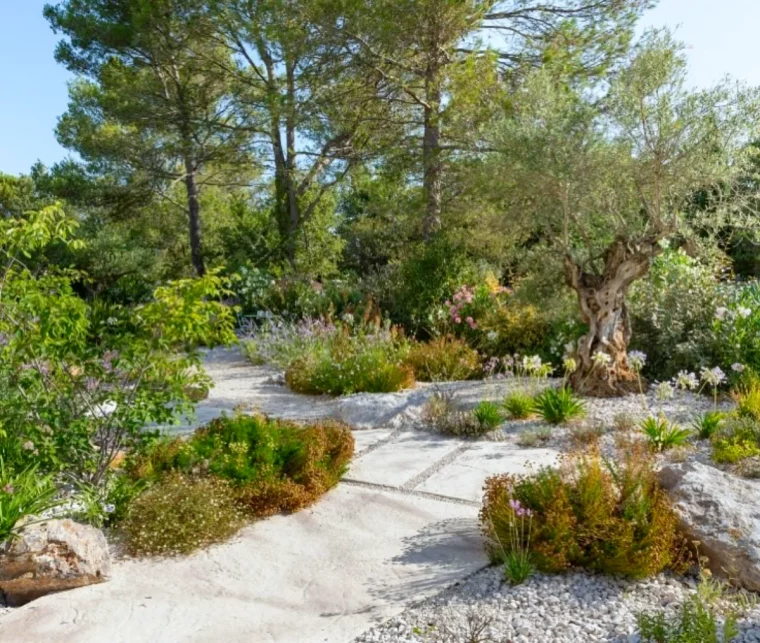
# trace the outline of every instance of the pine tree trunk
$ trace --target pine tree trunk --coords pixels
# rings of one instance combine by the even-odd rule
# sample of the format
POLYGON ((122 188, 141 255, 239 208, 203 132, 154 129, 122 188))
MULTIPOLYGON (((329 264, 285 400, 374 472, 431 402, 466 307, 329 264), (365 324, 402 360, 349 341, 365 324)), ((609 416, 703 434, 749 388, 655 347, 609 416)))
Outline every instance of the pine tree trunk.
POLYGON ((189 236, 190 242, 192 264, 198 276, 203 276, 206 272, 202 249, 200 211, 199 193, 195 178, 195 173, 191 162, 188 159, 185 164, 186 168, 185 181, 187 195, 188 207, 189 236))
POLYGON ((638 376, 628 363, 627 351, 631 335, 630 323, 625 301, 627 291, 631 283, 647 274, 652 259, 659 251, 659 247, 654 243, 639 244, 633 248, 622 239, 617 239, 607 251, 604 269, 601 275, 585 273, 569 256, 564 260, 567 284, 574 289, 578 297, 581 316, 589 328, 588 332, 578 340, 576 359, 579 366, 570 378, 570 384, 578 394, 601 397, 614 397, 639 390, 638 376))

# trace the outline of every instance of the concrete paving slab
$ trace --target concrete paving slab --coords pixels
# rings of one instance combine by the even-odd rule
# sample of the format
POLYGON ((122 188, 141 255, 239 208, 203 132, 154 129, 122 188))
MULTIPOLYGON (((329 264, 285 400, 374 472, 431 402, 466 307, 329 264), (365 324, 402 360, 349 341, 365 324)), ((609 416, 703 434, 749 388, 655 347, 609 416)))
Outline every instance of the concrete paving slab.
POLYGON ((414 491, 422 491, 464 500, 481 501, 483 484, 487 477, 497 474, 525 474, 544 466, 550 466, 556 463, 558 452, 552 449, 522 449, 511 444, 499 443, 475 443, 472 447, 416 487, 414 491))
POLYGON ((393 434, 394 430, 392 429, 368 429, 366 430, 361 430, 353 431, 353 434, 355 442, 355 457, 370 448, 387 439, 393 434))
POLYGON ((464 441, 423 432, 405 432, 393 441, 355 459, 346 475, 346 479, 399 488, 462 446, 464 441))
POLYGON ((181 560, 128 561, 117 564, 110 582, 43 598, 0 617, 0 640, 4 643, 187 643, 219 642, 232 643, 341 643, 350 641, 370 627, 401 612, 410 603, 434 594, 487 564, 473 507, 394 493, 341 485, 311 508, 293 515, 270 518, 244 529, 235 540, 181 560))

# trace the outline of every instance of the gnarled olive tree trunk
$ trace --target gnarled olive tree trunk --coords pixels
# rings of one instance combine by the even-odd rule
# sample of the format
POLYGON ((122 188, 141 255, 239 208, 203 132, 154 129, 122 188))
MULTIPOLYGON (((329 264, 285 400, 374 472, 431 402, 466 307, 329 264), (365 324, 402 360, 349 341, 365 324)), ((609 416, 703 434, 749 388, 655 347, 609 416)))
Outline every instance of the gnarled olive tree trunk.
POLYGON ((630 325, 625 299, 627 291, 632 282, 642 277, 648 272, 652 259, 661 249, 655 241, 632 244, 618 237, 609 248, 604 258, 604 268, 600 276, 586 272, 568 255, 565 259, 565 274, 568 285, 577 292, 582 320, 588 325, 589 331, 578 340, 576 359, 578 366, 569 379, 573 389, 580 394, 602 397, 613 397, 638 390, 638 377, 628 362, 627 350, 631 335, 630 325))

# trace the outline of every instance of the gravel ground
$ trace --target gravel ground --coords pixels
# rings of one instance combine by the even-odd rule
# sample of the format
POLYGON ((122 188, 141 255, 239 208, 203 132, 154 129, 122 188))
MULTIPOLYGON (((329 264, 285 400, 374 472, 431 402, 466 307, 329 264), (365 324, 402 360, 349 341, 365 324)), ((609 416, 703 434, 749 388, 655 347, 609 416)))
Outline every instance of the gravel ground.
MULTIPOLYGON (((639 641, 636 631, 636 614, 662 609, 672 614, 695 587, 694 581, 664 575, 638 582, 579 572, 558 576, 536 575, 520 586, 513 587, 503 581, 500 569, 489 567, 431 599, 412 607, 397 617, 364 633, 354 643, 632 643, 639 641)), ((755 606, 745 611, 739 623, 741 633, 734 643, 760 642, 760 608, 755 606)))

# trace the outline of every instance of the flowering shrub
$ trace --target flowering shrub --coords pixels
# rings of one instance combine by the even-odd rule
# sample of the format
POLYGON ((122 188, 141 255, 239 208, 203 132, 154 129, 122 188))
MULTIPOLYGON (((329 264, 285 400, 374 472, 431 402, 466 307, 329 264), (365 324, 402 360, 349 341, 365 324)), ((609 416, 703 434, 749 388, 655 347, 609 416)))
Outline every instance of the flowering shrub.
POLYGON ((431 382, 466 380, 481 372, 479 354, 463 341, 450 336, 444 336, 436 338, 424 343, 413 344, 405 361, 413 369, 416 379, 420 381, 431 382))
POLYGON ((44 471, 66 471, 78 480, 103 485, 116 454, 144 439, 143 427, 150 422, 167 423, 192 408, 189 390, 209 386, 194 346, 234 340, 232 311, 218 300, 225 291, 225 284, 215 273, 198 280, 182 280, 156 289, 152 301, 130 310, 114 308, 105 331, 93 325, 93 308, 75 294, 72 281, 83 276, 66 271, 33 271, 23 263, 26 257, 55 243, 77 246, 70 238, 75 224, 55 205, 21 219, 0 220, 0 256, 4 257, 0 270, 0 408, 0 454, 8 464, 22 469, 36 462, 44 471))
POLYGON ((285 369, 294 361, 306 353, 313 351, 322 343, 326 342, 330 336, 337 332, 338 328, 334 323, 320 319, 306 318, 296 322, 292 322, 279 318, 269 318, 259 326, 250 325, 241 342, 243 351, 253 364, 269 364, 285 369))
POLYGON ((286 382, 292 390, 303 393, 339 395, 363 392, 393 392, 410 387, 414 382, 414 371, 405 362, 410 346, 401 333, 391 327, 374 327, 344 328, 328 335, 324 340, 313 345, 310 350, 290 364, 285 375, 286 382))
POLYGON ((515 502, 532 513, 531 539, 521 544, 528 548, 531 562, 541 571, 554 573, 577 567, 637 578, 656 574, 668 567, 681 568, 688 558, 682 539, 676 532, 677 517, 665 493, 658 485, 651 458, 642 449, 630 448, 618 455, 618 464, 604 461, 596 454, 575 456, 565 461, 559 469, 544 468, 534 475, 524 477, 508 475, 491 477, 486 482, 484 501, 480 516, 490 555, 495 562, 504 563, 512 548, 515 502))

